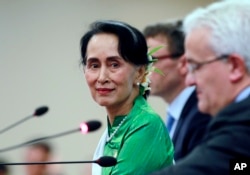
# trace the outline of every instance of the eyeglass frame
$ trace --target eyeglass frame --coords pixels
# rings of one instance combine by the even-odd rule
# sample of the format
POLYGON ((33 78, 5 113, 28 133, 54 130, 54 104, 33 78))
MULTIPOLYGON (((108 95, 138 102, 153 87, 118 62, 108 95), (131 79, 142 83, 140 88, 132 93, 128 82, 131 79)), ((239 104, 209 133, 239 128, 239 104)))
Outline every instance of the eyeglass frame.
POLYGON ((187 62, 187 68, 189 73, 193 73, 198 70, 205 65, 218 61, 226 59, 228 59, 229 55, 225 54, 220 56, 214 58, 214 59, 202 62, 196 62, 192 60, 192 62, 188 62, 188 59, 187 62))
POLYGON ((184 54, 176 53, 175 54, 171 54, 159 56, 153 56, 154 59, 160 60, 169 58, 170 59, 175 59, 183 55, 184 54))

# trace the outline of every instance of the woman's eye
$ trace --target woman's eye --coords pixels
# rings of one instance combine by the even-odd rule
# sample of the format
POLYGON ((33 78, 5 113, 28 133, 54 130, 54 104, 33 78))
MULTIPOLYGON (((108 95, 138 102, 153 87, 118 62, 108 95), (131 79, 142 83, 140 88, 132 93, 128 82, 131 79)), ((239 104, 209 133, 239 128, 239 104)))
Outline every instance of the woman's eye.
POLYGON ((95 69, 99 67, 100 66, 96 63, 91 63, 90 65, 89 63, 87 67, 90 69, 95 69))
POLYGON ((119 66, 119 64, 114 62, 110 64, 112 65, 111 66, 114 68, 120 67, 119 66))

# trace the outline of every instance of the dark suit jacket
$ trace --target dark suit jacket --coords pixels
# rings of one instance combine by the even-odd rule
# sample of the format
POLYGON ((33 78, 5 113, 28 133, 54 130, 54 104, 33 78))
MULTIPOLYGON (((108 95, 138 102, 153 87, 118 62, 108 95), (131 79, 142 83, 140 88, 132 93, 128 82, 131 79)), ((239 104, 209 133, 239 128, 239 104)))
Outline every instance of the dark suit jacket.
POLYGON ((190 152, 192 151, 194 147, 200 143, 202 139, 206 129, 206 127, 212 118, 210 115, 204 114, 199 112, 198 109, 198 105, 197 107, 198 100, 196 96, 196 92, 194 91, 189 98, 186 103, 184 107, 176 127, 173 137, 173 143, 175 148, 175 152, 174 157, 176 162, 177 161, 185 156, 190 152))
MULTIPOLYGON (((203 141, 189 154, 184 158, 178 162, 173 166, 166 167, 166 168, 150 175, 230 175, 230 160, 237 158, 247 158, 250 160, 250 106, 250 96, 248 98, 238 103, 233 103, 228 106, 214 117, 209 124, 208 128, 203 141)), ((248 174, 245 172, 233 171, 234 166, 233 168, 231 164, 232 174, 248 174)))

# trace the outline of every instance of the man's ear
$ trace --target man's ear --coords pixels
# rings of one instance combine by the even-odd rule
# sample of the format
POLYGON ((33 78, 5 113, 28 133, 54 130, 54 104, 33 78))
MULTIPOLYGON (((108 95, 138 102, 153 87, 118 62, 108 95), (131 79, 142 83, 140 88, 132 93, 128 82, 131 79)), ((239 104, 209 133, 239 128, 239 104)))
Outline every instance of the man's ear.
POLYGON ((179 59, 178 62, 178 69, 181 75, 186 76, 187 73, 186 60, 183 54, 179 59))
POLYGON ((232 82, 236 82, 242 79, 246 73, 247 71, 246 64, 244 60, 241 56, 234 54, 233 54, 228 57, 228 61, 230 65, 229 64, 230 68, 229 66, 230 75, 229 78, 232 82))

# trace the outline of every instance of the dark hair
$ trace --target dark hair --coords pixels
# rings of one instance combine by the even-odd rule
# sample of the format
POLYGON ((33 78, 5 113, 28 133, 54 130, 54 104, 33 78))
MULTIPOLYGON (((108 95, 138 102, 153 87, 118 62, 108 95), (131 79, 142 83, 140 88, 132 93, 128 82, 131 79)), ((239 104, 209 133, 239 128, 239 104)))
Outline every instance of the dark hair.
POLYGON ((182 22, 183 21, 179 20, 173 23, 159 23, 154 25, 150 25, 146 27, 143 31, 145 38, 159 36, 157 35, 161 35, 167 39, 169 45, 168 49, 169 48, 171 55, 174 58, 172 59, 177 59, 182 55, 183 55, 185 51, 184 48, 184 42, 185 36, 183 31, 182 30, 182 22))
POLYGON ((86 59, 87 55, 86 51, 89 40, 96 34, 103 33, 108 33, 113 34, 117 36, 119 41, 118 46, 118 51, 121 57, 126 61, 138 66, 141 65, 147 65, 149 62, 147 55, 147 46, 146 41, 143 35, 140 31, 126 23, 118 21, 108 20, 104 20, 100 21, 96 21, 90 25, 90 30, 82 37, 80 42, 81 52, 81 63, 86 66, 86 59))

